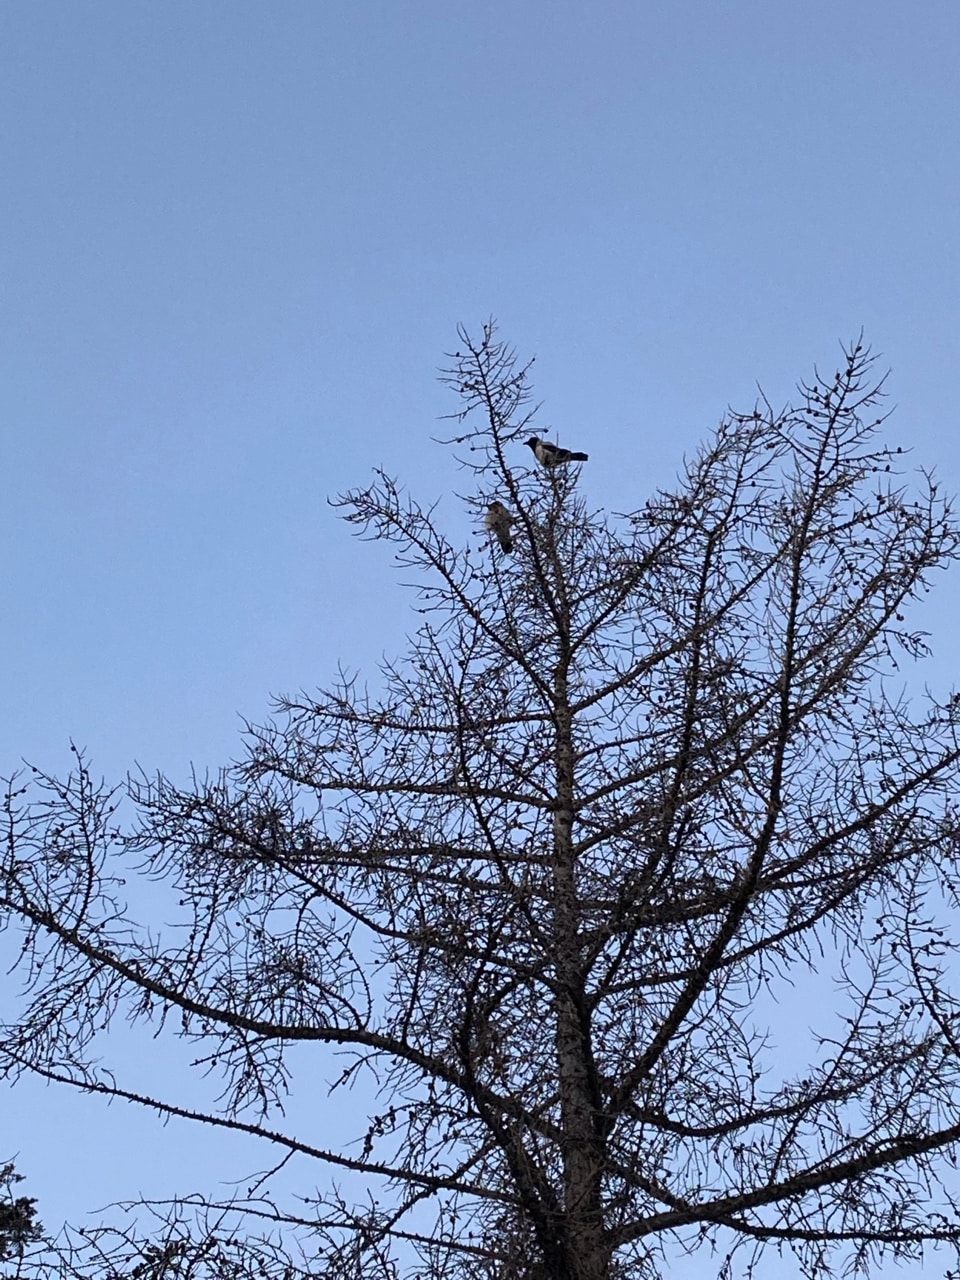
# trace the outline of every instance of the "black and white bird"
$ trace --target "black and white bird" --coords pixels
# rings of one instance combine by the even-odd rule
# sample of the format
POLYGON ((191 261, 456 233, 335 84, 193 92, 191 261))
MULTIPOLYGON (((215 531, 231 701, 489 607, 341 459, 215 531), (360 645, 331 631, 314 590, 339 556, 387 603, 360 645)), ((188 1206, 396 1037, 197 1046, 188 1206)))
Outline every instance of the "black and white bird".
POLYGON ((531 436, 526 442, 533 451, 536 458, 544 467, 549 468, 570 462, 584 462, 588 460, 588 454, 581 452, 576 452, 566 449, 535 436, 531 436))
POLYGON ((503 551, 507 554, 511 553, 513 548, 513 542, 511 534, 511 526, 517 520, 501 502, 495 500, 488 505, 485 521, 485 527, 496 536, 503 551))

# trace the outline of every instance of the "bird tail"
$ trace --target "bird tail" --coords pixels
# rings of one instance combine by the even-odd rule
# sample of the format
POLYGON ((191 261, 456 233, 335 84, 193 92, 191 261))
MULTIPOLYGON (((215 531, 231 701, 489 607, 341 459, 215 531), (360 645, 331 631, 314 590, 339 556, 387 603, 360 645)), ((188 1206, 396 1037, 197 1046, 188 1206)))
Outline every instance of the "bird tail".
POLYGON ((582 452, 571 452, 570 457, 572 461, 584 462, 589 460, 589 454, 582 452))

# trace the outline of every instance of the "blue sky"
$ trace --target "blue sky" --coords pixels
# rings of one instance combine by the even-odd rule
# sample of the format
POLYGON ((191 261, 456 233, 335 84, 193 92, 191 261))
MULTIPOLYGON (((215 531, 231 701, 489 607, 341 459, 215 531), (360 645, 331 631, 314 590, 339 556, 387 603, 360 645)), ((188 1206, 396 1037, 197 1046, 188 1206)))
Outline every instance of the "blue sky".
MULTIPOLYGON (((757 380, 775 402, 861 328, 892 369, 890 438, 960 488, 956 398, 960 350, 960 11, 954 3, 578 3, 529 0, 315 3, 41 1, 0 7, 0 297, 0 517, 4 529, 0 765, 7 772, 22 757, 57 769, 72 735, 109 777, 137 763, 173 773, 220 764, 237 750, 239 715, 262 716, 271 693, 325 682, 339 661, 370 671, 416 624, 382 549, 352 540, 325 500, 383 467, 439 507, 448 529, 473 537, 451 457, 431 441, 452 401, 434 378, 459 320, 476 329, 491 314, 535 367, 544 420, 562 441, 590 451, 590 499, 614 511, 637 506, 732 405, 752 404, 757 380)), ((16 1149, 48 1222, 131 1190, 149 1141, 153 1182, 172 1191, 187 1136, 33 1088, 7 1101, 0 1157, 16 1149), (96 1155, 82 1186, 55 1156, 67 1136, 96 1155)), ((948 584, 926 610, 940 647, 933 677, 951 680, 949 640, 960 619, 948 584)))

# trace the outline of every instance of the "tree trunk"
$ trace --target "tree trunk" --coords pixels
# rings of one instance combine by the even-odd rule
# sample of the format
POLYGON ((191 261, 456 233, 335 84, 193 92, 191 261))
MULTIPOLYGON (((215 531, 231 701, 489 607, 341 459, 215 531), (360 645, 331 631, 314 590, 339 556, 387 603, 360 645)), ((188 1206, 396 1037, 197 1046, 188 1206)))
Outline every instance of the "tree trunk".
POLYGON ((553 825, 554 851, 553 887, 554 899, 554 933, 557 959, 556 1042, 562 1130, 564 1135, 563 1164, 563 1199, 565 1222, 560 1244, 565 1263, 562 1280, 606 1280, 610 1273, 610 1249, 605 1242, 601 1195, 601 1175, 604 1164, 600 1121, 602 1102, 592 1053, 585 976, 579 942, 581 911, 577 890, 573 832, 574 800, 574 759, 572 725, 568 694, 566 661, 561 659, 554 676, 554 712, 556 720, 556 802, 553 825))

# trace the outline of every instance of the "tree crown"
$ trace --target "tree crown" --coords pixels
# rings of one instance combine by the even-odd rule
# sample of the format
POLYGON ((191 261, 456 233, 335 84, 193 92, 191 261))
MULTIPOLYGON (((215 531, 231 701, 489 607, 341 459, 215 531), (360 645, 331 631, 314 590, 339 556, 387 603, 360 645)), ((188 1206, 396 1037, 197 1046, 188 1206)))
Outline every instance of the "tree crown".
POLYGON ((3 905, 24 930, 25 1009, 0 1048, 5 1065, 259 1136, 282 1152, 364 1180, 370 1200, 331 1188, 294 1209, 268 1198, 205 1206, 199 1233, 174 1206, 163 1246, 206 1267, 261 1265, 270 1274, 390 1275, 588 1280, 655 1276, 671 1250, 721 1242, 724 1256, 788 1244, 809 1276, 837 1249, 859 1262, 960 1236, 939 1159, 960 1137, 955 1017, 937 919, 952 901, 956 849, 957 703, 929 697, 919 715, 887 678, 927 649, 906 611, 959 546, 951 511, 928 476, 911 492, 900 479, 903 454, 878 442, 881 388, 862 342, 852 344, 834 375, 802 385, 797 407, 729 413, 677 482, 631 513, 612 518, 586 501, 588 462, 523 449, 536 426, 526 367, 487 325, 477 342, 463 331, 445 377, 461 399, 451 437, 482 542, 462 549, 385 473, 336 504, 363 535, 390 543, 417 591, 420 622, 406 660, 386 663, 374 692, 345 670, 329 689, 280 700, 271 723, 249 727, 246 755, 220 776, 183 789, 160 777, 130 783, 137 822, 118 827, 112 793, 94 783, 83 759, 66 781, 38 775, 39 803, 10 786, 3 905), (99 1030, 119 1016, 170 1019, 224 1080, 223 1109, 200 1112, 142 1094, 102 1072, 95 1057, 99 1030), (292 1045, 345 1052, 333 1089, 374 1080, 376 1096, 347 1151, 284 1130, 279 1120, 292 1045), (795 1062, 784 1063, 764 1027, 801 973, 831 967, 838 1000, 795 1062), (119 878, 131 864, 169 890, 161 932, 127 919, 119 878), (300 1261, 282 1238, 216 1226, 226 1214, 298 1232, 300 1261))

